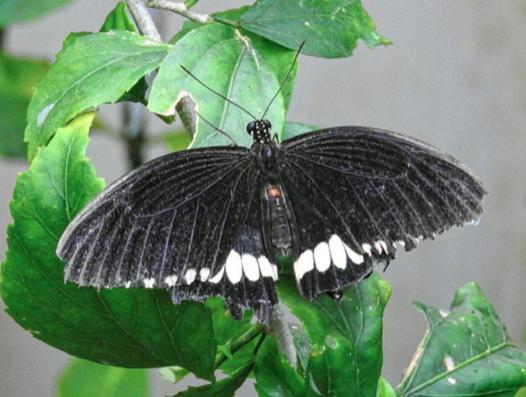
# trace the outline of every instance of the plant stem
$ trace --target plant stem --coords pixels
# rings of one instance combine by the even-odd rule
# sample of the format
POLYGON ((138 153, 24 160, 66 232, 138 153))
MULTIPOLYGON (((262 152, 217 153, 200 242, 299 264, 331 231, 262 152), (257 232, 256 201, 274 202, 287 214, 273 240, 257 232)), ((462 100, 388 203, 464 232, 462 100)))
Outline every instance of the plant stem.
POLYGON ((145 121, 142 106, 141 104, 127 102, 123 104, 122 115, 122 129, 121 134, 126 143, 127 149, 128 164, 130 169, 136 168, 144 163, 145 124, 145 121))
MULTIPOLYGON (((238 338, 230 344, 230 350, 232 354, 250 342, 259 335, 261 335, 264 331, 264 326, 259 323, 255 324, 248 330, 238 338)), ((229 358, 221 352, 216 355, 215 363, 215 367, 218 368, 229 358)))
POLYGON ((144 35, 148 37, 153 40, 161 42, 162 40, 160 34, 155 25, 148 10, 144 4, 143 0, 126 0, 127 5, 133 17, 140 32, 144 35))
POLYGON ((174 12, 190 20, 195 21, 199 23, 205 24, 213 22, 213 19, 209 15, 205 14, 200 14, 189 10, 186 5, 182 2, 178 2, 171 0, 148 0, 148 6, 152 8, 160 9, 174 12))

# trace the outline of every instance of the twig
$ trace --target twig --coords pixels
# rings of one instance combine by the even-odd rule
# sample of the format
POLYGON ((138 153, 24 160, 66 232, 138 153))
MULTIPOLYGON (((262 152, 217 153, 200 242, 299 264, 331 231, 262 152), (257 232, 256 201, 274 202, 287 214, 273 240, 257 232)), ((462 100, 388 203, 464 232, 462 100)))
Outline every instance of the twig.
POLYGON ((289 325, 285 318, 283 305, 280 303, 274 306, 270 323, 272 329, 280 350, 293 367, 297 367, 297 356, 293 341, 293 337, 289 327, 289 325))
POLYGON ((145 121, 142 104, 125 102, 123 105, 122 114, 122 131, 121 133, 127 145, 127 155, 130 170, 144 164, 144 152, 145 130, 145 121))
POLYGON ((152 8, 160 9, 174 12, 186 18, 200 23, 205 24, 213 22, 213 19, 209 15, 205 14, 200 14, 189 10, 185 4, 181 2, 177 2, 172 0, 148 0, 148 6, 152 8))
POLYGON ((126 0, 127 5, 141 33, 146 36, 153 40, 158 41, 162 41, 160 34, 155 25, 147 8, 142 0, 126 0))

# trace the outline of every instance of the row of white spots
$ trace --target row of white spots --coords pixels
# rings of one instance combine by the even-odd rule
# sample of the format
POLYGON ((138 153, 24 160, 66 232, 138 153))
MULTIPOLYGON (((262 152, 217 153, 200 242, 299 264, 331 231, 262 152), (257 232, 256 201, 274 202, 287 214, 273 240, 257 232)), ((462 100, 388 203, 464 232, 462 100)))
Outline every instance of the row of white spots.
POLYGON ((364 256, 353 250, 341 240, 340 236, 336 235, 331 236, 328 242, 321 242, 312 250, 307 250, 300 254, 294 265, 294 271, 297 279, 301 280, 305 274, 311 271, 316 267, 316 271, 323 272, 328 270, 331 264, 342 270, 346 268, 348 257, 354 264, 361 265, 364 261, 364 256))
MULTIPOLYGON (((236 284, 241 281, 243 274, 250 281, 257 281, 260 277, 269 277, 276 281, 278 277, 278 270, 276 265, 271 264, 269 260, 263 255, 256 259, 256 257, 250 254, 246 254, 240 255, 236 250, 231 250, 225 263, 226 274, 229 280, 232 284, 236 284)), ((223 277, 221 276, 218 281, 223 277)))
MULTIPOLYGON (((214 276, 210 278, 211 269, 207 267, 201 268, 199 272, 199 278, 201 282, 207 281, 213 284, 217 284, 223 279, 225 272, 230 282, 235 284, 241 281, 243 274, 250 281, 258 281, 260 277, 269 277, 274 280, 278 280, 278 271, 277 266, 272 264, 265 256, 260 256, 257 260, 255 256, 248 254, 241 255, 232 249, 226 261, 226 262, 214 276)), ((184 273, 184 282, 188 285, 192 284, 197 278, 197 274, 196 269, 190 268, 184 273)), ((178 280, 178 275, 171 275, 164 278, 164 283, 169 287, 175 286, 178 280)), ((155 285, 155 278, 143 279, 144 286, 152 289, 155 285)), ((131 286, 130 282, 126 284, 127 289, 131 286)))

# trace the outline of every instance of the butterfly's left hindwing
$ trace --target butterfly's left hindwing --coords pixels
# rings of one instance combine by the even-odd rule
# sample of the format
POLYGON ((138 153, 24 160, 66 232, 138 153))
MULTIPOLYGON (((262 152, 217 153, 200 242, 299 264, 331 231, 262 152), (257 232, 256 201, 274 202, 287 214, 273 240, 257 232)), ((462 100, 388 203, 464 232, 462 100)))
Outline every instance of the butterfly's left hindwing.
POLYGON ((485 192, 476 178, 459 162, 420 142, 390 132, 362 127, 343 127, 318 131, 287 140, 282 144, 279 168, 284 187, 290 199, 297 225, 299 239, 294 256, 294 270, 299 288, 304 295, 311 298, 322 292, 336 290, 369 274, 375 261, 387 262, 394 257, 396 243, 410 250, 420 239, 431 238, 454 225, 459 225, 477 220, 482 212, 480 203, 485 192))
POLYGON ((74 219, 60 240, 57 254, 66 262, 65 279, 83 286, 164 288, 171 291, 172 299, 177 303, 183 300, 203 300, 212 295, 222 295, 235 316, 240 317, 244 309, 251 307, 262 322, 267 322, 273 305, 277 300, 274 285, 277 274, 276 269, 264 253, 261 232, 261 178, 255 159, 247 149, 226 147, 193 150, 171 154, 154 160, 133 171, 116 182, 103 192, 74 219))

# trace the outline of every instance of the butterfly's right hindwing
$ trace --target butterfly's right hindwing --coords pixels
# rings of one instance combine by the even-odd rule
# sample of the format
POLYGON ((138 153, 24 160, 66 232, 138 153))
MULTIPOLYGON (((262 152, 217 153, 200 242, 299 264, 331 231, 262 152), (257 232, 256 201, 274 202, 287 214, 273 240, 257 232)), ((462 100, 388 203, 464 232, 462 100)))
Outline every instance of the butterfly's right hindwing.
POLYGON ((266 322, 272 306, 276 301, 273 270, 263 250, 261 232, 260 176, 255 160, 247 149, 226 147, 194 150, 171 154, 157 159, 133 171, 110 186, 74 219, 60 240, 57 253, 66 263, 65 275, 67 280, 83 286, 108 287, 140 287, 169 289, 176 304, 184 299, 203 300, 212 295, 222 295, 233 313, 239 316, 245 308, 253 308, 262 321, 266 322))

